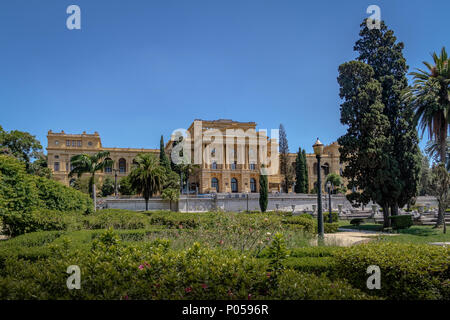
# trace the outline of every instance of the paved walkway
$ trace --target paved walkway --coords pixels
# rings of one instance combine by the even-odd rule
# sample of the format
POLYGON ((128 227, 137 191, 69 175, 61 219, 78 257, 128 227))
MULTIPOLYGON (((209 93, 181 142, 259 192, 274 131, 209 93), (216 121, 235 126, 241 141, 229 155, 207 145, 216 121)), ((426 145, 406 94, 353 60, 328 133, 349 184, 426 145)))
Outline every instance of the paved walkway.
MULTIPOLYGON (((330 234, 324 234, 324 240, 327 245, 345 246, 346 247, 362 243, 366 243, 375 239, 380 236, 396 236, 397 234, 384 233, 380 232, 360 230, 344 229, 338 229, 343 232, 339 232, 330 234)), ((312 241, 313 246, 317 244, 317 239, 312 241)))

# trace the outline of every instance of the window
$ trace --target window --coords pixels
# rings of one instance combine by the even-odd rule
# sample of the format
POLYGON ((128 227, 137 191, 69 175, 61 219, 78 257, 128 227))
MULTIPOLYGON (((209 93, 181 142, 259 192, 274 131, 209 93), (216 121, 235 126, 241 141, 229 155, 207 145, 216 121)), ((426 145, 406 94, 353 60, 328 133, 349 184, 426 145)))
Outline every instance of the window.
POLYGON ((237 164, 237 163, 238 162, 234 161, 231 166, 232 171, 233 170, 236 170, 237 164))
POLYGON ((125 173, 126 171, 126 160, 124 158, 120 158, 122 159, 119 159, 119 172, 121 173, 125 173))
POLYGON ((75 147, 76 145, 76 141, 74 140, 72 140, 72 147, 75 147))
POLYGON ((255 170, 256 168, 256 164, 254 163, 250 163, 250 170, 255 170))
POLYGON ((59 159, 59 155, 55 155, 54 157, 55 159, 59 159))
POLYGON ((219 192, 219 182, 217 178, 212 178, 211 183, 211 187, 214 189, 216 189, 216 192, 219 192))
POLYGON ((238 191, 238 183, 236 178, 232 178, 231 181, 231 189, 233 193, 237 193, 238 191))
POLYGON ((59 141, 57 140, 55 140, 55 145, 59 145, 59 141))
POLYGON ((55 162, 54 165, 54 171, 59 171, 60 167, 60 163, 59 162, 55 162))
POLYGON ((70 147, 71 143, 70 140, 66 140, 66 146, 69 147, 70 147))
POLYGON ((93 144, 90 140, 88 143, 88 146, 92 146, 93 144))
POLYGON ((251 192, 256 192, 256 180, 253 178, 251 178, 250 181, 250 186, 251 192))
POLYGON ((82 141, 78 140, 80 141, 77 141, 77 146, 80 147, 82 146, 82 141))
POLYGON ((330 167, 328 163, 325 163, 322 168, 323 168, 325 178, 330 172, 330 167))
POLYGON ((213 169, 217 169, 217 163, 215 160, 212 164, 211 168, 213 169))
MULTIPOLYGON (((112 171, 112 166, 110 165, 105 166, 105 170, 104 168, 105 173, 111 173, 112 171)), ((110 158, 106 158, 105 161, 107 160, 112 161, 110 158)))

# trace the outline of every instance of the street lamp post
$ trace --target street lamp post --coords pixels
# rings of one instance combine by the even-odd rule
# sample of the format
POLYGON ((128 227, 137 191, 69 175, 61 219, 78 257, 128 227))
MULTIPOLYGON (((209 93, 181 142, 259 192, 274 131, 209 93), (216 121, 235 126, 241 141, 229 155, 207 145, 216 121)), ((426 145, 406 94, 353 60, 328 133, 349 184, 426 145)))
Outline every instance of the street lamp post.
POLYGON ((247 190, 246 195, 246 199, 247 197, 246 201, 247 199, 247 214, 249 211, 249 193, 247 190))
POLYGON ((115 196, 117 199, 118 195, 118 190, 117 177, 117 173, 118 169, 113 169, 115 176, 115 181, 114 190, 115 196))
POLYGON ((331 199, 331 195, 333 186, 331 182, 329 181, 327 182, 327 186, 329 197, 329 223, 330 223, 334 222, 332 220, 332 214, 331 199))
POLYGON ((318 138, 313 146, 314 152, 316 156, 317 160, 317 172, 318 176, 317 183, 317 199, 318 213, 317 217, 318 221, 318 232, 319 240, 322 240, 324 237, 323 213, 322 210, 322 195, 321 184, 322 186, 321 179, 321 168, 320 161, 323 151, 324 145, 320 142, 318 138))

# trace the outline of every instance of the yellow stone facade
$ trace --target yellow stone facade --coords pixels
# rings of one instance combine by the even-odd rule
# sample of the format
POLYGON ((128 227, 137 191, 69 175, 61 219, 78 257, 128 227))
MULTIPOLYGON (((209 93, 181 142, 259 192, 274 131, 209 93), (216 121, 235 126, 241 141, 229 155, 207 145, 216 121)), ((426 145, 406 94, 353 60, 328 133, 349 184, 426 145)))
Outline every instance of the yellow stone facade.
POLYGON ((117 175, 120 178, 129 174, 133 160, 138 153, 155 153, 159 155, 159 149, 116 148, 109 148, 103 147, 98 133, 90 134, 84 132, 81 134, 67 134, 63 131, 58 133, 48 131, 47 140, 48 144, 47 149, 48 165, 52 170, 54 179, 63 183, 69 186, 71 178, 67 177, 71 169, 70 160, 71 157, 78 154, 94 154, 101 151, 110 151, 110 157, 114 162, 112 169, 107 169, 102 172, 96 173, 100 178, 100 182, 107 175, 114 176, 114 169, 117 170, 117 175))
MULTIPOLYGON (((256 122, 240 122, 224 119, 211 121, 195 120, 185 132, 184 154, 189 154, 191 163, 197 164, 189 180, 190 189, 202 193, 259 192, 259 177, 262 164, 268 169, 269 192, 280 192, 282 176, 279 172, 278 143, 275 138, 269 138, 264 130, 256 131, 256 122)), ((98 133, 67 134, 63 131, 56 134, 50 130, 47 135, 48 143, 47 151, 48 157, 48 165, 53 170, 53 178, 69 186, 70 158, 75 155, 83 153, 92 154, 102 151, 109 151, 114 164, 113 168, 97 173, 101 180, 107 175, 113 176, 116 169, 119 178, 129 174, 133 160, 138 153, 153 153, 159 156, 159 149, 115 148, 109 148, 103 147, 98 133)), ((329 173, 341 174, 343 167, 339 160, 339 145, 335 142, 325 147, 321 161, 323 178, 329 173)), ((317 179, 317 160, 315 154, 307 154, 307 162, 309 182, 309 190, 312 190, 317 179)), ((176 147, 173 143, 177 138, 172 135, 171 140, 164 146, 169 158, 176 147)), ((296 153, 289 153, 289 163, 295 168, 296 153)))

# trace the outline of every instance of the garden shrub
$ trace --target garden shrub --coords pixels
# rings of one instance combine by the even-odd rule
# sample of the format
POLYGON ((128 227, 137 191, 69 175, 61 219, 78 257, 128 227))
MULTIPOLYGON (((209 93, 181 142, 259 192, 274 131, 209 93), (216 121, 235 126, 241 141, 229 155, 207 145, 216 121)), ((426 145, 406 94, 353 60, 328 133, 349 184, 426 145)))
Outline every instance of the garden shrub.
POLYGON ((288 254, 292 257, 330 257, 334 255, 337 251, 342 249, 342 247, 330 246, 315 246, 313 247, 307 247, 295 248, 289 251, 291 252, 288 254))
POLYGON ((7 257, 0 275, 0 299, 190 299, 214 300, 221 299, 336 299, 340 298, 367 299, 371 297, 341 281, 333 282, 327 279, 288 270, 280 270, 277 276, 277 287, 271 286, 272 274, 267 271, 268 266, 266 262, 244 255, 232 250, 211 250, 195 244, 188 249, 180 251, 170 250, 166 241, 156 241, 145 244, 124 246, 117 234, 110 230, 103 233, 95 239, 90 250, 67 251, 63 245, 54 248, 51 257, 34 261, 28 261, 11 256, 7 257), (82 271, 82 290, 67 290, 66 284, 67 276, 65 272, 68 265, 78 265, 82 271))
POLYGON ((39 197, 42 201, 45 208, 52 210, 65 211, 79 211, 87 213, 91 213, 93 210, 93 202, 89 195, 82 192, 66 186, 56 181, 41 177, 35 177, 39 197))
POLYGON ((336 265, 336 276, 347 279, 353 286, 369 293, 395 300, 450 299, 448 281, 450 277, 450 249, 443 247, 431 246, 427 244, 423 245, 377 242, 348 247, 335 253, 336 265), (368 277, 366 270, 369 265, 376 265, 380 267, 381 273, 381 290, 367 290, 366 283, 368 277))
POLYGON ((84 218, 84 227, 87 229, 105 229, 109 228, 120 229, 142 229, 150 225, 150 220, 148 216, 142 213, 132 211, 116 209, 106 209, 97 211, 93 214, 89 215, 84 218))
MULTIPOLYGON (((338 216, 338 212, 332 211, 331 214, 332 218, 332 222, 338 222, 339 218, 338 216)), ((324 211, 323 213, 324 221, 328 223, 329 223, 329 211, 324 211)))
POLYGON ((324 232, 327 233, 336 233, 338 231, 339 227, 339 223, 335 222, 331 223, 324 223, 324 232))
POLYGON ((332 272, 334 265, 334 261, 335 261, 333 257, 303 257, 299 258, 295 257, 289 257, 285 262, 285 267, 290 269, 294 269, 298 271, 309 273, 313 273, 319 275, 319 274, 332 272))
POLYGON ((42 218, 36 210, 48 209, 54 211, 79 211, 88 212, 92 210, 92 202, 89 197, 80 192, 65 186, 57 182, 43 177, 33 176, 26 173, 25 166, 16 159, 4 155, 0 155, 0 218, 7 232, 13 236, 37 230, 33 225, 36 218, 42 222, 42 218))
POLYGON ((406 229, 412 226, 413 224, 412 215, 397 215, 393 216, 390 216, 389 219, 391 219, 392 225, 393 230, 406 229))
POLYGON ((317 276, 292 270, 287 270, 278 277, 278 288, 273 292, 271 297, 275 299, 290 300, 361 300, 374 299, 361 291, 354 288, 346 282, 341 280, 331 281, 324 276, 317 276))
POLYGON ((286 218, 282 220, 282 223, 290 225, 302 226, 300 227, 306 232, 313 233, 314 231, 314 221, 313 219, 302 216, 291 216, 293 217, 286 218))

